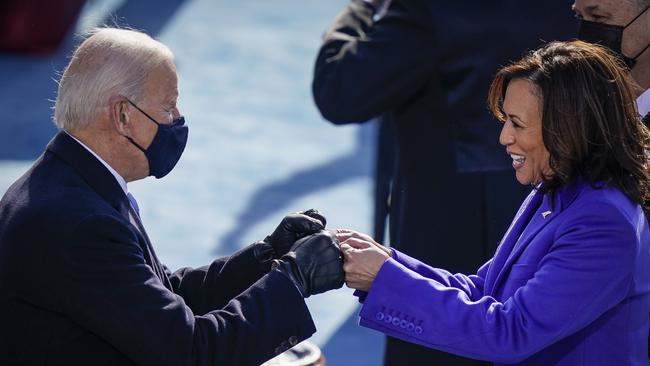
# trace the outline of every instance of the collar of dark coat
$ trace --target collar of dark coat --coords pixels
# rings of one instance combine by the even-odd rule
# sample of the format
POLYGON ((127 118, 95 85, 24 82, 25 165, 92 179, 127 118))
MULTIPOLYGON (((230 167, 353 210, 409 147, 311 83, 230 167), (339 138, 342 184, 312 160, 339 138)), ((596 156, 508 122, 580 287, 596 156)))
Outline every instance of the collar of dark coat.
POLYGON ((50 142, 47 147, 47 151, 49 151, 57 156, 75 169, 80 176, 86 181, 89 186, 125 217, 128 218, 128 200, 123 190, 113 175, 106 168, 102 163, 85 148, 63 131, 60 131, 50 142))

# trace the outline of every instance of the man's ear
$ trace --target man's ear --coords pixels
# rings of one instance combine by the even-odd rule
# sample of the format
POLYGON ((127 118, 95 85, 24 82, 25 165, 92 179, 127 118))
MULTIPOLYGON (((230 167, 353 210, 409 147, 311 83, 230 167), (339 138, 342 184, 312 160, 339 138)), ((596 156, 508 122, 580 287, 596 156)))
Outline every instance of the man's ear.
POLYGON ((122 96, 116 95, 109 98, 109 116, 112 123, 115 129, 122 135, 126 136, 130 136, 130 127, 129 108, 129 104, 126 98, 122 96))

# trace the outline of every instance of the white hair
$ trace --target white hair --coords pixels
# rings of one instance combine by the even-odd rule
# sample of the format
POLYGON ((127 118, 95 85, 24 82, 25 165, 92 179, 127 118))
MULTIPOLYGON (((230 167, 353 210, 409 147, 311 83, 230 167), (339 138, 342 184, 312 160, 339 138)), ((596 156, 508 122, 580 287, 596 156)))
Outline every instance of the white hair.
POLYGON ((151 71, 164 62, 173 59, 173 55, 169 48, 146 34, 135 30, 112 28, 98 28, 90 32, 90 36, 83 41, 75 51, 59 82, 58 92, 54 110, 54 122, 59 128, 67 130, 83 129, 95 120, 101 108, 107 107, 111 96, 121 95, 136 103, 142 99, 144 83, 151 71))

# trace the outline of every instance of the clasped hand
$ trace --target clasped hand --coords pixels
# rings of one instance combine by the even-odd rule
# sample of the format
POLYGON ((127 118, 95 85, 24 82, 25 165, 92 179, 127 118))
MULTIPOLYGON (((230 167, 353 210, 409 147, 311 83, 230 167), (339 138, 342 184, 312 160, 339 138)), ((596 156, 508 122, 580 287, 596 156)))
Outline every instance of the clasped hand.
POLYGON ((279 258, 279 270, 291 279, 305 297, 341 287, 344 280, 348 287, 359 290, 368 291, 383 264, 391 255, 391 251, 373 240, 370 236, 353 230, 343 229, 332 231, 325 230, 326 219, 319 211, 311 209, 286 216, 271 235, 267 236, 259 247, 261 253, 260 258, 279 258), (266 248, 273 248, 270 254, 266 248))
POLYGON ((343 269, 345 273, 345 282, 348 287, 359 290, 368 291, 381 267, 388 258, 391 257, 391 251, 387 248, 374 241, 370 236, 356 231, 344 229, 336 229, 336 238, 340 244, 340 249, 343 255, 344 261, 343 269))

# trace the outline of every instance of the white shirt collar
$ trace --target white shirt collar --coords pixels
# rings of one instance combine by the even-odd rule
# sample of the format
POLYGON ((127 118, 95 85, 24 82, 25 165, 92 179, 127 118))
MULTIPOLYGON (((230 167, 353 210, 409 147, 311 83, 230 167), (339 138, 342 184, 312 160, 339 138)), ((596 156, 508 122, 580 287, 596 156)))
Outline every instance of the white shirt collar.
POLYGON ((643 117, 650 112, 650 88, 646 90, 637 98, 637 107, 640 115, 643 117))
POLYGON ((123 190, 126 195, 128 192, 127 184, 124 178, 118 173, 106 162, 92 150, 72 135, 66 131, 63 131, 76 141, 87 150, 104 165, 111 174, 112 174, 123 190))

